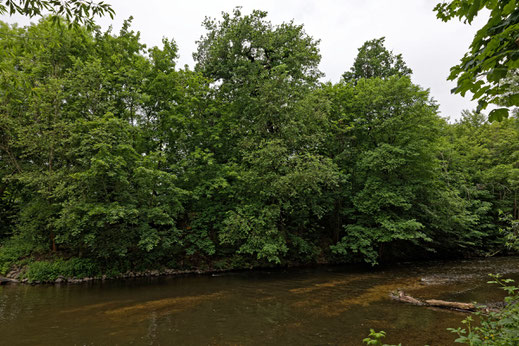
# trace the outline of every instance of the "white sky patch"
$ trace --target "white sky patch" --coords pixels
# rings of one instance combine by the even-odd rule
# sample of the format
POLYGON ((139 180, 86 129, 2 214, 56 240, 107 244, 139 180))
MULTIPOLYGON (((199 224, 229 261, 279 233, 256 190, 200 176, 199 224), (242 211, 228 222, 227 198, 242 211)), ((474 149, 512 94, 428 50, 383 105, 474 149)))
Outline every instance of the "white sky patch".
MULTIPOLYGON (((179 1, 153 0, 108 0, 117 13, 113 21, 108 17, 96 20, 105 29, 112 25, 117 34, 124 19, 134 16, 132 29, 141 32, 142 41, 149 46, 161 45, 162 37, 173 38, 179 46, 179 66, 188 65, 192 68, 194 64, 192 54, 196 49, 195 41, 205 32, 201 24, 206 16, 221 18, 221 11, 230 12, 235 6, 242 6, 244 14, 256 9, 268 11, 268 17, 275 25, 292 20, 297 24, 304 24, 307 34, 320 41, 321 61, 320 68, 326 75, 323 81, 337 82, 342 74, 352 66, 357 50, 365 41, 386 36, 386 48, 396 53, 401 53, 406 63, 413 71, 413 81, 425 88, 430 89, 432 97, 438 101, 442 116, 457 119, 463 109, 474 109, 477 104, 468 97, 450 94, 456 83, 446 81, 451 66, 457 64, 468 48, 476 31, 486 23, 487 16, 478 17, 471 27, 456 20, 446 23, 438 19, 433 9, 438 0, 260 0, 237 1, 233 0, 201 0, 179 1)), ((0 20, 25 25, 31 21, 26 17, 2 15, 0 20)))

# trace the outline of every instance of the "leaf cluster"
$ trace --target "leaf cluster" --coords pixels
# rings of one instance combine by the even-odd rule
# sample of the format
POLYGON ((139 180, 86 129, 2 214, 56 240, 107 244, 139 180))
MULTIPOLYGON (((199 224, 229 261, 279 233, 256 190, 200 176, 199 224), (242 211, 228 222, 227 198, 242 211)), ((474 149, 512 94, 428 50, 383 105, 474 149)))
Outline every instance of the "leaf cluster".
POLYGON ((469 91, 473 93, 473 100, 478 100, 478 109, 483 110, 490 104, 505 106, 491 111, 489 115, 490 121, 501 120, 509 116, 509 107, 519 107, 519 94, 513 90, 510 74, 515 72, 519 66, 519 3, 515 0, 498 1, 494 0, 455 0, 438 4, 435 8, 438 18, 447 21, 453 18, 458 18, 470 24, 481 11, 485 10, 490 12, 488 21, 476 34, 467 52, 459 64, 451 68, 450 80, 457 80, 457 87, 451 91, 463 96, 469 91))
POLYGON ((479 324, 474 325, 474 316, 469 316, 461 322, 466 325, 466 328, 449 328, 449 330, 459 336, 454 342, 472 345, 516 345, 519 341, 519 305, 518 292, 519 288, 513 285, 514 280, 510 279, 502 279, 501 275, 497 274, 492 276, 494 280, 488 282, 498 285, 508 293, 505 299, 505 307, 498 311, 486 313, 483 306, 481 311, 472 314, 481 320, 479 324))
POLYGON ((96 16, 101 17, 105 15, 109 15, 113 19, 115 12, 111 6, 103 1, 97 2, 82 0, 71 0, 67 1, 53 0, 6 0, 0 2, 0 14, 8 13, 10 15, 17 14, 25 15, 30 17, 41 16, 50 14, 51 19, 55 23, 60 23, 63 19, 71 26, 79 27, 80 25, 84 25, 89 28, 94 28, 95 24, 94 19, 96 16))

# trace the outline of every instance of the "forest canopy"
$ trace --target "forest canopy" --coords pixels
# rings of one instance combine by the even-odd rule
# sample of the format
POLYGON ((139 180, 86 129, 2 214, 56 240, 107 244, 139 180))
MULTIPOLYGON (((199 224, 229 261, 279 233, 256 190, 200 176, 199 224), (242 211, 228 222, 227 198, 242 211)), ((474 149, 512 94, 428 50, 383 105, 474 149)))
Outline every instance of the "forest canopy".
POLYGON ((24 28, 0 22, 0 243, 0 274, 36 259, 73 261, 82 272, 122 272, 135 269, 177 268, 222 269, 313 263, 376 262, 407 258, 426 258, 504 252, 514 241, 514 223, 519 217, 517 194, 519 190, 519 123, 516 116, 491 125, 483 115, 467 110, 455 124, 441 118, 428 90, 412 82, 412 72, 401 55, 386 49, 383 37, 364 43, 351 69, 346 65, 343 80, 335 84, 321 82, 319 42, 293 21, 273 25, 263 10, 245 14, 238 9, 217 19, 207 18, 203 24, 207 32, 198 40, 194 69, 176 67, 177 49, 174 39, 164 39, 162 47, 146 47, 127 19, 119 34, 93 27, 56 27, 48 17, 24 28))

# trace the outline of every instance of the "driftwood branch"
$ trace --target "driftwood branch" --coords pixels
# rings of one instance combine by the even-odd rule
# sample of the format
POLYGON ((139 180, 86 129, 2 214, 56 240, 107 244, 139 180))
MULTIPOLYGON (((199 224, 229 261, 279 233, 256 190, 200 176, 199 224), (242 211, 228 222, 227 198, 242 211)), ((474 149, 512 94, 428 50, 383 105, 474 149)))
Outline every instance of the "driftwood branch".
POLYGON ((471 311, 475 311, 476 309, 475 305, 470 303, 452 302, 440 300, 430 299, 432 300, 426 300, 425 302, 430 306, 445 308, 449 308, 453 309, 471 311))
POLYGON ((453 302, 433 299, 425 300, 420 300, 408 295, 404 292, 399 290, 395 293, 391 293, 391 298, 398 301, 415 305, 421 306, 425 306, 434 307, 466 312, 471 312, 476 311, 476 305, 469 303, 453 302))

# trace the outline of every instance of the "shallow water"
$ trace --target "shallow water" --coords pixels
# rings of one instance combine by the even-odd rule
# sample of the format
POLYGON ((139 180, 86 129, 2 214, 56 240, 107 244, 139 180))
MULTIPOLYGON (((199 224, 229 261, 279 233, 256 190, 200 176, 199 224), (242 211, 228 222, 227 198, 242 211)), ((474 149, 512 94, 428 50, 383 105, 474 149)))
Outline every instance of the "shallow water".
POLYGON ((433 298, 457 301, 487 303, 501 300, 505 294, 488 284, 488 273, 505 273, 507 277, 519 279, 519 257, 398 265, 376 268, 326 267, 280 271, 260 271, 217 275, 176 277, 98 282, 78 285, 0 286, 0 345, 217 345, 321 345, 326 344, 361 345, 370 328, 387 331, 386 343, 401 343, 405 345, 451 345, 456 337, 445 328, 457 327, 466 315, 462 313, 408 305, 390 300, 388 296, 392 290, 402 289, 418 298, 433 298))

